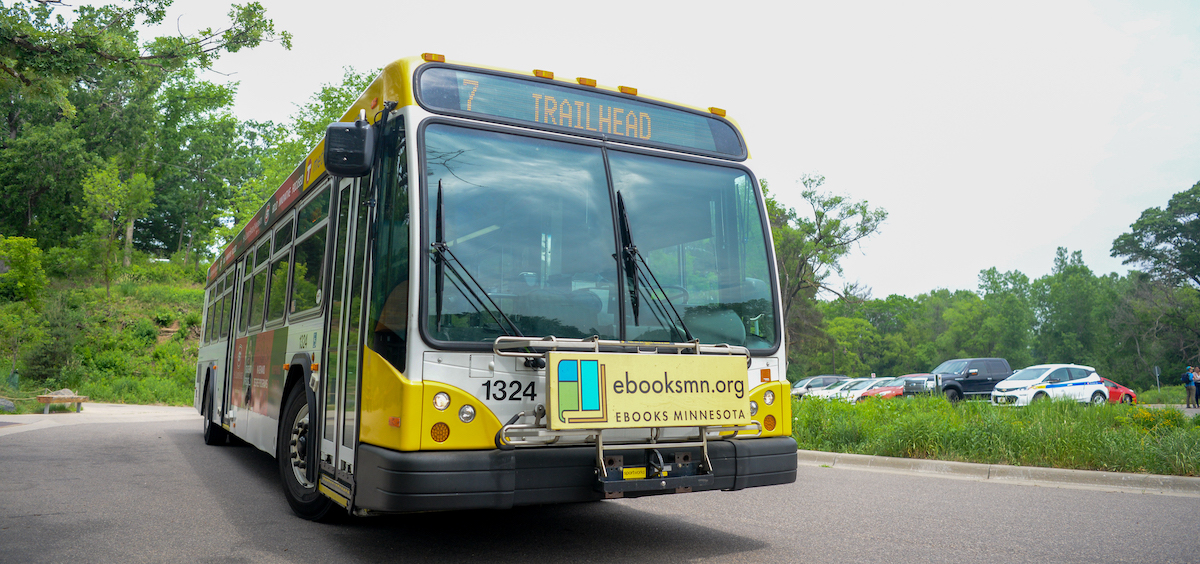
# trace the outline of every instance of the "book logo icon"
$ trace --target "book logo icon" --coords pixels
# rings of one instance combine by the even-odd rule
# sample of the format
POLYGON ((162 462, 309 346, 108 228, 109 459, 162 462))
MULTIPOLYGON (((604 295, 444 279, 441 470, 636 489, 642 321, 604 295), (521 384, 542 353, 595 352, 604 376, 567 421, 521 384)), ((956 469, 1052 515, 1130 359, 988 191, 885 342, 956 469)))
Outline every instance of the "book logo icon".
POLYGON ((603 390, 605 385, 605 366, 596 360, 559 360, 557 365, 558 379, 558 419, 564 423, 594 423, 607 421, 606 400, 603 390))

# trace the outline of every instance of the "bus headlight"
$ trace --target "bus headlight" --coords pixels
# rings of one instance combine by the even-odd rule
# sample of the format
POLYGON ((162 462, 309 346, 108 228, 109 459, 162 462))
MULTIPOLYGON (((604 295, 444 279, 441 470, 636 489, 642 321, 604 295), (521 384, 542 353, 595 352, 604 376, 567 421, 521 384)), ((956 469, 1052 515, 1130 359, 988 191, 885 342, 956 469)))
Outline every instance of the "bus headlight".
POLYGON ((767 390, 764 394, 763 398, 765 404, 769 406, 774 404, 775 399, 775 395, 773 391, 767 390))
POLYGON ((757 414, 759 408, 758 403, 752 400, 750 403, 750 410, 751 416, 753 416, 757 414))
POLYGON ((458 414, 460 419, 463 423, 469 423, 474 420, 475 414, 475 408, 471 405, 467 404, 469 405, 465 405, 460 409, 458 414))
POLYGON ((438 392, 434 397, 433 404, 436 409, 440 411, 444 411, 449 407, 451 402, 450 397, 446 392, 438 392))

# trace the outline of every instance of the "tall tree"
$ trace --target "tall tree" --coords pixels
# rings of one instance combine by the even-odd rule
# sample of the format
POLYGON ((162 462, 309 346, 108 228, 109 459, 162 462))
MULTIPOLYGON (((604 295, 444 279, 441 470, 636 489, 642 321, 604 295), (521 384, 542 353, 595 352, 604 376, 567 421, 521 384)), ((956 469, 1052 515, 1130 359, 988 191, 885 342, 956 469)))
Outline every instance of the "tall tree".
POLYGON ((142 173, 134 173, 124 180, 120 178, 120 173, 114 158, 104 166, 94 170, 82 181, 85 206, 78 210, 83 217, 93 223, 93 228, 97 236, 102 242, 105 253, 103 268, 106 293, 111 298, 110 281, 110 273, 112 260, 112 249, 119 234, 125 225, 144 214, 151 206, 151 198, 153 194, 153 182, 142 173))
POLYGON ((341 83, 326 83, 292 114, 287 124, 247 121, 245 137, 260 166, 260 172, 240 185, 228 203, 223 227, 218 229, 219 239, 230 240, 258 210, 266 199, 277 190, 312 148, 323 139, 327 126, 341 117, 379 73, 381 68, 360 72, 351 67, 344 67, 341 83))
POLYGON ((1156 207, 1145 210, 1131 226, 1131 232, 1123 234, 1114 240, 1110 256, 1123 258, 1123 264, 1135 264, 1145 266, 1148 271, 1171 281, 1185 281, 1200 288, 1200 181, 1187 190, 1174 194, 1170 199, 1165 209, 1156 207))
MULTIPOLYGON (((37 237, 43 247, 65 245, 71 237, 89 229, 72 210, 83 205, 81 181, 87 170, 115 157, 123 170, 143 170, 161 186, 176 187, 157 167, 182 166, 161 153, 164 128, 176 133, 180 130, 158 108, 163 89, 180 80, 193 83, 196 70, 210 68, 221 55, 275 40, 290 48, 290 34, 277 32, 258 2, 231 6, 226 27, 204 29, 192 34, 173 34, 142 41, 137 30, 161 22, 168 0, 136 0, 124 5, 84 6, 72 9, 57 0, 37 0, 0 5, 0 112, 5 117, 6 135, 0 138, 0 231, 37 237)), ((197 212, 211 226, 213 210, 202 209, 197 212)), ((191 140, 179 141, 177 137, 167 146, 190 147, 191 140)), ((197 151, 205 147, 204 143, 194 143, 197 151)))
POLYGON ((886 210, 870 207, 867 202, 818 192, 825 182, 825 177, 820 175, 804 175, 801 182, 804 187, 801 194, 811 210, 811 214, 802 214, 793 208, 786 207, 769 195, 768 184, 764 178, 761 182, 764 193, 774 242, 784 310, 784 321, 790 320, 797 305, 824 290, 842 298, 843 292, 828 286, 827 279, 833 273, 842 274, 840 260, 849 253, 853 245, 876 233, 887 216, 886 210))
POLYGON ((130 5, 79 6, 68 19, 54 9, 67 6, 60 0, 35 0, 31 4, 19 1, 0 8, 0 85, 13 95, 46 99, 56 104, 66 116, 73 116, 77 110, 66 94, 80 77, 99 69, 130 73, 178 69, 190 66, 208 68, 224 53, 231 53, 277 39, 290 49, 291 34, 275 31, 273 22, 265 17, 265 9, 257 2, 231 6, 229 14, 230 22, 226 28, 207 28, 190 35, 167 35, 141 44, 138 39, 137 27, 161 23, 171 0, 136 0, 130 5))

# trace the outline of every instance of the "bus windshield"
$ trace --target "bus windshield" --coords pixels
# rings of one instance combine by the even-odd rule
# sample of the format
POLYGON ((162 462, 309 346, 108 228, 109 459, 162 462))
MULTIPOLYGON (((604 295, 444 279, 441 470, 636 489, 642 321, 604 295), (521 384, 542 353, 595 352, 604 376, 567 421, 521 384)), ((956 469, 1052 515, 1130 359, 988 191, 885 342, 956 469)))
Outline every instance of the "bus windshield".
MULTIPOLYGON (((438 191, 442 194, 441 240, 478 284, 474 292, 484 291, 524 335, 662 341, 672 340, 671 319, 654 311, 668 301, 679 311, 692 335, 702 342, 770 349, 777 341, 765 236, 751 177, 743 169, 601 149, 597 147, 433 123, 425 129, 422 148, 426 171, 424 223, 427 246, 437 240, 438 191), (663 290, 639 284, 641 311, 635 320, 618 255, 613 203, 618 191, 625 202, 632 238, 663 290)), ((461 280, 442 272, 442 292, 437 292, 436 254, 426 251, 425 334, 438 341, 490 341, 509 332, 487 311, 492 305, 479 306, 461 280)))

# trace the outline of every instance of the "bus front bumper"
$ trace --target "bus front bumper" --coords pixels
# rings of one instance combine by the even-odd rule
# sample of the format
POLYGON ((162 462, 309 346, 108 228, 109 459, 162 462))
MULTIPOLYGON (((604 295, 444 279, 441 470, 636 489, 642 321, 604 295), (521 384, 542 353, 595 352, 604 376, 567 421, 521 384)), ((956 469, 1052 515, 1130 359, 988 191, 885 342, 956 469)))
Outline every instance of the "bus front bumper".
MULTIPOLYGON (((592 501, 604 498, 603 487, 597 477, 595 446, 529 448, 508 450, 400 452, 367 444, 359 444, 354 507, 372 512, 390 513, 487 508, 505 508, 527 505, 592 501)), ((790 437, 710 441, 708 449, 713 468, 710 479, 685 491, 732 490, 795 482, 797 469, 796 442, 790 437)), ((644 484, 624 492, 627 497, 677 493, 673 485, 663 490, 644 484)), ((626 451, 627 465, 638 464, 641 451, 626 451)))

